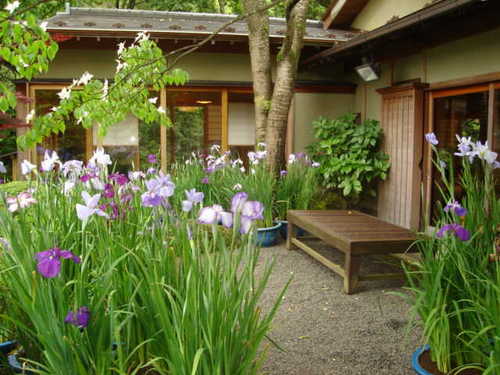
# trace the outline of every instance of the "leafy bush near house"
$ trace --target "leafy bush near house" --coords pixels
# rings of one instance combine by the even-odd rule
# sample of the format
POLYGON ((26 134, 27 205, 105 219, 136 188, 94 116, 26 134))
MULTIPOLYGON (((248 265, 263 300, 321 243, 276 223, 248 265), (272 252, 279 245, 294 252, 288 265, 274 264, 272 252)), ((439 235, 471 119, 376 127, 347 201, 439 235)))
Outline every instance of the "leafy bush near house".
POLYGON ((358 198, 361 193, 367 192, 375 196, 375 188, 373 181, 386 179, 388 170, 390 166, 388 155, 379 150, 382 138, 382 130, 377 120, 366 120, 360 124, 356 124, 356 114, 349 113, 336 119, 321 117, 313 123, 315 134, 317 141, 310 145, 308 149, 313 159, 320 163, 320 175, 322 179, 322 183, 325 188, 341 191, 344 196, 350 199, 358 198))

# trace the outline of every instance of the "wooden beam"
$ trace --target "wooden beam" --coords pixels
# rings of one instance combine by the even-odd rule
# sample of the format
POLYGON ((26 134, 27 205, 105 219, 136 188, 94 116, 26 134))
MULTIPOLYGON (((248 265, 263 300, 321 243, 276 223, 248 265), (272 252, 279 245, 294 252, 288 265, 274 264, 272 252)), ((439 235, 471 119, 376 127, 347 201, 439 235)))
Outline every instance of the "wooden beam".
POLYGON ((488 115, 487 136, 487 140, 489 145, 492 150, 495 150, 494 128, 496 123, 496 112, 497 112, 495 107, 496 103, 496 91, 495 86, 492 82, 489 86, 488 107, 488 115))
POLYGON ((328 268, 342 277, 345 278, 345 272, 341 265, 333 262, 320 254, 315 250, 296 238, 292 238, 291 243, 298 247, 312 257, 317 260, 328 268))
POLYGON ((456 79, 438 82, 430 84, 428 90, 435 90, 448 89, 475 85, 484 84, 497 81, 500 81, 500 72, 493 72, 490 73, 472 76, 456 79))

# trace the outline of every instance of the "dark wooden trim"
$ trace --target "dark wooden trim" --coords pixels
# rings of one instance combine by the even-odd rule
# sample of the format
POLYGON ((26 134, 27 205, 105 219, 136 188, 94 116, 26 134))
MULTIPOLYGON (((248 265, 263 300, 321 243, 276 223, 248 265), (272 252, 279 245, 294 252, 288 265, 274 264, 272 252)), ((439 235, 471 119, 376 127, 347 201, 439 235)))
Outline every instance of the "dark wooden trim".
POLYGON ((492 82, 489 86, 488 109, 488 119, 487 136, 487 140, 490 148, 494 150, 495 149, 494 138, 494 128, 496 121, 496 113, 495 109, 496 95, 496 91, 495 86, 492 82))
POLYGON ((500 72, 494 72, 490 73, 484 74, 474 76, 456 79, 438 82, 430 84, 428 89, 431 90, 449 89, 452 88, 469 86, 481 84, 488 83, 496 81, 500 81, 500 72))
POLYGON ((489 84, 482 84, 478 85, 462 87, 446 89, 438 90, 432 90, 433 98, 440 98, 445 97, 462 95, 467 94, 481 92, 485 92, 489 90, 489 84))
MULTIPOLYGON (((354 94, 356 89, 356 84, 339 83, 324 81, 305 81, 297 80, 295 87, 295 92, 302 93, 331 93, 354 94)), ((230 92, 253 92, 253 85, 251 81, 219 81, 193 80, 182 86, 170 86, 170 88, 182 89, 201 88, 209 90, 213 90, 217 89, 221 90, 226 89, 230 92)), ((29 82, 32 84, 69 84, 72 82, 72 78, 36 78, 29 82)), ((25 84, 26 80, 16 80, 16 84, 25 84)))
POLYGON ((407 91, 411 89, 418 89, 422 90, 427 89, 428 85, 423 83, 417 82, 411 82, 413 83, 402 85, 398 85, 384 88, 378 89, 377 90, 378 93, 383 95, 390 94, 407 91))
POLYGON ((332 0, 329 6, 325 12, 322 18, 324 30, 334 26, 341 28, 345 28, 350 27, 352 23, 356 17, 363 9, 370 0, 350 0, 345 3, 339 13, 334 17, 331 16, 331 12, 339 0, 332 0))

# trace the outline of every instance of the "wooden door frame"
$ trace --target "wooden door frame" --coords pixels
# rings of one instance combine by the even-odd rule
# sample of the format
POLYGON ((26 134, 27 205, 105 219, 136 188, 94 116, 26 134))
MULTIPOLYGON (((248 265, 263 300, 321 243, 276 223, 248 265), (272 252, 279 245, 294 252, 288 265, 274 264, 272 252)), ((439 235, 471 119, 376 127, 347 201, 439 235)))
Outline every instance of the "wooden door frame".
MULTIPOLYGON (((424 134, 434 132, 435 128, 434 123, 434 100, 438 98, 443 98, 463 95, 473 93, 484 92, 488 92, 488 112, 487 135, 488 143, 492 149, 494 140, 493 136, 494 132, 495 116, 494 108, 496 95, 496 90, 500 88, 500 82, 497 81, 488 83, 482 82, 470 85, 465 85, 461 87, 457 87, 455 82, 448 87, 436 84, 433 89, 433 84, 425 94, 425 114, 424 134)), ((424 142, 424 157, 423 161, 424 165, 423 175, 424 189, 424 199, 425 205, 424 210, 426 222, 430 223, 431 213, 431 201, 433 177, 432 158, 432 147, 428 142, 424 142)), ((463 82, 468 82, 466 78, 463 82)))

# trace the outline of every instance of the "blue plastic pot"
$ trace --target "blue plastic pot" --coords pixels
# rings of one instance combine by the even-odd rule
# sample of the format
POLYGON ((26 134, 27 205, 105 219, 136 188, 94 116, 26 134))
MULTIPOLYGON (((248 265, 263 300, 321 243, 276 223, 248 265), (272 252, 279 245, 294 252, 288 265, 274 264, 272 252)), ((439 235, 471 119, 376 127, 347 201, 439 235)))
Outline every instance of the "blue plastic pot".
POLYGON ((416 374, 421 375, 434 375, 423 369, 420 365, 420 358, 423 353, 431 349, 429 345, 419 347, 413 354, 412 357, 412 367, 416 374))
POLYGON ((282 222, 278 222, 275 226, 271 227, 263 228, 257 228, 257 244, 263 247, 269 247, 274 246, 279 243, 280 237, 280 230, 282 226, 282 222))
POLYGON ((23 369, 21 364, 19 363, 15 354, 10 354, 18 347, 18 343, 15 341, 8 341, 0 344, 0 353, 8 357, 7 358, 8 365, 15 373, 32 374, 32 372, 23 369))

